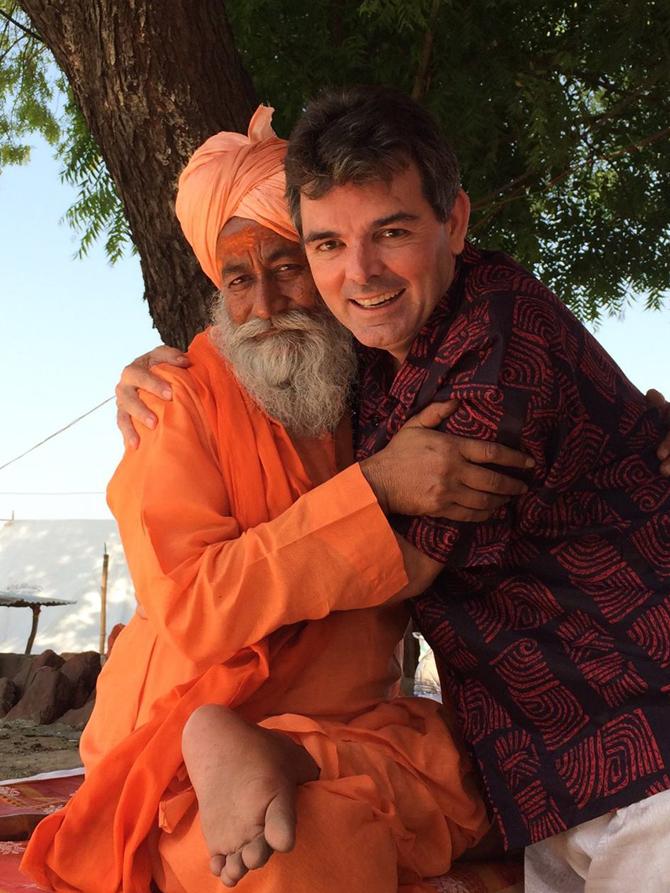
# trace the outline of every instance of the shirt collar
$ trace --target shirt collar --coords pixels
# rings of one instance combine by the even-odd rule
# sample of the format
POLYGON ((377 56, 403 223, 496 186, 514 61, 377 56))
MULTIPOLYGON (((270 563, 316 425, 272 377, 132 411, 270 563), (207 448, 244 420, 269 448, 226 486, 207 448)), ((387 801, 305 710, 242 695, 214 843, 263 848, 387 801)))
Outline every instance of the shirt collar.
POLYGON ((437 351, 444 340, 447 331, 463 300, 467 272, 480 257, 480 252, 467 241, 464 250, 456 259, 454 276, 451 284, 436 306, 425 324, 416 336, 405 360, 395 375, 388 391, 389 395, 407 406, 411 406, 417 393, 431 366, 437 351))

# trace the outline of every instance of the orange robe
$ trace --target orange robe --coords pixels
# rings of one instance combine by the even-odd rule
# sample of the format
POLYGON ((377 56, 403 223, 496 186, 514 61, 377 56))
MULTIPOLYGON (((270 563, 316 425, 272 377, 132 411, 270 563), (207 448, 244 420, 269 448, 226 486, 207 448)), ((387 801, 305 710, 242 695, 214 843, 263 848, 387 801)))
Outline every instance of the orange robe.
POLYGON ((393 654, 408 618, 405 606, 382 606, 407 581, 397 543, 357 464, 336 475, 334 443, 293 445, 283 428, 265 416, 243 392, 204 333, 190 346, 191 369, 165 371, 175 393, 171 403, 155 402, 158 428, 144 435, 140 449, 126 454, 109 487, 110 504, 116 515, 142 610, 121 634, 100 678, 96 708, 81 743, 88 777, 67 808, 43 821, 32 838, 22 867, 39 882, 60 892, 146 893, 152 877, 164 893, 204 893, 221 890, 221 883, 208 872, 208 856, 197 817, 197 804, 181 761, 180 738, 184 722, 200 703, 222 703, 237 709, 249 720, 286 732, 306 747, 321 768, 320 780, 301 787, 298 802, 298 843, 292 854, 273 857, 264 869, 249 874, 239 885, 240 891, 388 891, 447 870, 453 856, 475 841, 487 827, 483 809, 435 702, 402 698, 387 700, 398 671, 393 654), (303 455, 314 479, 335 476, 314 488, 299 454, 303 455))

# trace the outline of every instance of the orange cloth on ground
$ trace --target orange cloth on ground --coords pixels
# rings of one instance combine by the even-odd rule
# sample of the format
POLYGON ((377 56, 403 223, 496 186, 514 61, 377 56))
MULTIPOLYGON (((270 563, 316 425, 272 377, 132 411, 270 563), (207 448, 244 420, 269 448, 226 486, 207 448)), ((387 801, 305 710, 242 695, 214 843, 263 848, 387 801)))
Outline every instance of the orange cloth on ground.
MULTIPOLYGON (((321 779, 299 789, 297 808, 298 825, 297 846, 292 853, 274 857, 264 869, 249 874, 239 886, 239 893, 396 893, 435 892, 420 879, 447 873, 452 860, 484 830, 482 805, 471 790, 435 702, 405 697, 381 704, 344 724, 291 715, 271 717, 260 725, 284 732, 307 748, 321 768, 321 779)), ((163 826, 171 831, 160 835, 154 855, 154 876, 161 890, 171 893, 220 893, 222 883, 208 872, 208 856, 197 813, 197 802, 190 786, 164 803, 163 826)))
MULTIPOLYGON (((360 825, 361 840, 379 840, 380 853, 393 852, 409 876, 444 871, 452 854, 479 836, 485 825, 483 808, 463 777, 465 769, 433 702, 403 699, 382 703, 395 674, 391 656, 407 619, 404 606, 365 608, 382 603, 406 581, 396 541, 357 465, 312 490, 299 455, 282 427, 270 420, 243 394, 205 334, 193 341, 191 370, 166 373, 175 393, 172 403, 152 405, 161 419, 137 451, 127 453, 110 486, 110 502, 115 511, 145 619, 136 617, 120 637, 104 670, 95 711, 84 740, 88 776, 66 809, 47 818, 37 829, 24 859, 24 869, 41 883, 61 892, 146 893, 153 874, 169 893, 214 890, 192 792, 183 773, 179 735, 194 707, 211 702, 234 706, 249 719, 281 729, 304 744, 322 768, 321 779, 300 794, 296 853, 271 859, 267 868, 243 881, 240 890, 295 889, 275 884, 288 872, 315 884, 300 837, 360 825), (328 802, 325 812, 311 806, 328 802)), ((373 854, 346 850, 349 873, 373 854)), ((333 450, 324 448, 334 474, 333 450)), ((389 888, 366 884, 366 893, 389 888)))
POLYGON ((204 271, 217 287, 221 286, 220 270, 216 262, 216 246, 219 234, 227 221, 234 216, 251 219, 292 241, 299 241, 289 214, 285 198, 285 177, 283 164, 287 143, 276 136, 271 126, 273 108, 259 106, 250 122, 247 135, 223 131, 209 138, 193 155, 180 177, 176 205, 176 213, 185 235, 204 271))

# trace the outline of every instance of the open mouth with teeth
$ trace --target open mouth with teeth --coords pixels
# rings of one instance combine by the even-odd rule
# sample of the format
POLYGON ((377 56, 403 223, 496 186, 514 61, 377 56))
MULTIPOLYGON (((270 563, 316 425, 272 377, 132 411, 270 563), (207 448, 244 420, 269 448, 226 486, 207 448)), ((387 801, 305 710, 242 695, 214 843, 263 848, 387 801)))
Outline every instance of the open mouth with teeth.
POLYGON ((391 294, 383 294, 368 298, 351 299, 351 302, 360 308, 367 310, 374 310, 388 306, 396 301, 404 292, 404 288, 391 294))

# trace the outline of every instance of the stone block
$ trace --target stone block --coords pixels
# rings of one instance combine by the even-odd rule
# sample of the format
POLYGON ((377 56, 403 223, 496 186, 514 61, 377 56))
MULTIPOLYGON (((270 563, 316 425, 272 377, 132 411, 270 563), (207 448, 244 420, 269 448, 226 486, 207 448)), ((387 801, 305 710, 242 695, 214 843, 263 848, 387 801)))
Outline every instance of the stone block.
POLYGON ((9 678, 4 677, 0 679, 0 717, 2 717, 17 703, 19 696, 19 690, 15 683, 9 678))
POLYGON ((63 658, 48 648, 46 651, 39 655, 33 657, 24 663, 19 671, 13 678, 22 696, 28 690, 37 671, 44 667, 59 669, 64 663, 63 658))
POLYGON ((22 670, 25 664, 30 664, 35 656, 22 654, 6 653, 0 653, 0 677, 6 677, 12 679, 22 670))
POLYGON ((66 712, 71 707, 73 687, 69 679, 57 668, 46 665, 38 668, 19 701, 6 715, 5 720, 23 719, 40 724, 49 724, 66 712))
POLYGON ((107 641, 107 648, 106 655, 108 658, 111 653, 114 644, 118 636, 123 630, 125 625, 121 623, 117 623, 113 628, 109 634, 107 641))
POLYGON ((83 730, 90 717, 96 700, 92 698, 79 708, 67 710, 58 720, 58 723, 67 725, 78 730, 83 730))
POLYGON ((95 687, 96 681, 101 668, 100 653, 89 651, 73 655, 67 659, 60 669, 61 673, 69 679, 73 688, 71 708, 77 709, 83 706, 88 700, 95 687))

